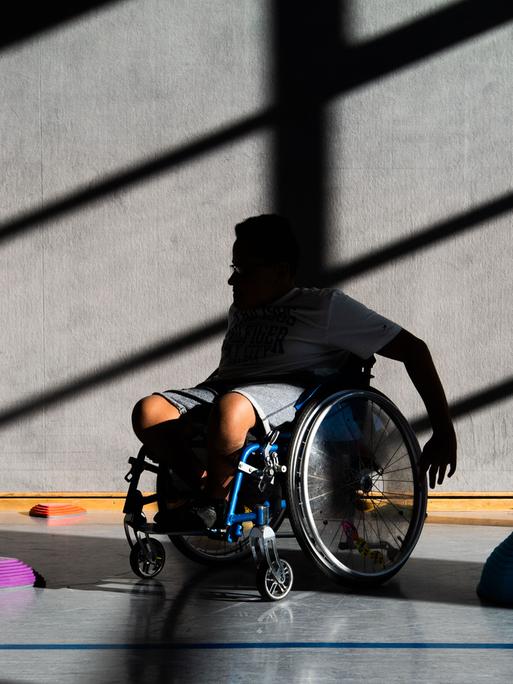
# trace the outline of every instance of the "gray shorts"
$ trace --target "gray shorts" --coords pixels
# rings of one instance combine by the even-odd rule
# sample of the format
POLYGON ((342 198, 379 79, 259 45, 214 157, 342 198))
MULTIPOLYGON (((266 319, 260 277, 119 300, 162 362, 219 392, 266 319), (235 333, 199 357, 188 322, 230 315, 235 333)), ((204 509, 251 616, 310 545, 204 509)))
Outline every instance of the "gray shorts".
POLYGON ((220 385, 211 386, 207 384, 180 390, 169 390, 154 393, 165 398, 179 410, 182 415, 189 413, 194 423, 200 423, 207 419, 211 408, 217 398, 229 392, 236 392, 243 395, 251 402, 260 421, 265 434, 285 422, 293 420, 295 415, 294 405, 305 390, 303 385, 280 383, 258 383, 256 384, 220 385))

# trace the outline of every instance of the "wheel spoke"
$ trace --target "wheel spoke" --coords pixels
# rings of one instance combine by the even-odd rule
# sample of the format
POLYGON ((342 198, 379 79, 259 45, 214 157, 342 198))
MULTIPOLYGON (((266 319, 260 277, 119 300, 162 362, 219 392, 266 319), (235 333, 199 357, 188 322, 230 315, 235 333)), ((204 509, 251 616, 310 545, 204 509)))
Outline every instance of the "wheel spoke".
POLYGON ((321 498, 329 495, 336 491, 336 488, 335 488, 325 492, 314 497, 309 498, 310 503, 311 502, 321 498))
POLYGON ((404 466, 400 468, 396 468, 392 470, 390 470, 384 471, 383 475, 387 475, 391 473, 394 473, 403 471, 407 471, 412 472, 412 470, 411 465, 409 466, 404 466))
POLYGON ((392 472, 396 469, 400 469, 409 468, 411 469, 411 463, 409 463, 409 458, 406 452, 402 453, 396 458, 392 461, 390 460, 385 466, 381 466, 380 469, 383 472, 392 472), (405 461, 407 465, 401 466, 405 461))
MULTIPOLYGON (((377 454, 383 438, 386 433, 386 429, 391 419, 389 416, 387 422, 382 429, 380 437, 376 446, 373 450, 374 456, 377 454)), ((374 412, 371 408, 371 416, 372 426, 374 429, 374 422, 373 418, 374 416, 374 412)), ((382 410, 380 406, 380 416, 378 417, 381 417, 382 410)), ((375 405, 373 401, 371 405, 375 405)))
MULTIPOLYGON (((375 506, 373 502, 373 504, 375 513, 376 516, 380 518, 387 529, 391 538, 395 539, 393 532, 388 525, 386 520, 379 510, 379 507, 375 506)), ((399 531, 402 533, 402 530, 399 531)))
MULTIPOLYGON (((402 439, 401 440, 399 445, 396 449, 387 462, 383 467, 382 465, 382 470, 384 471, 391 465, 396 461, 393 461, 394 457, 402 446, 404 446, 404 443, 402 439)), ((403 457, 402 453, 397 460, 400 460, 398 459, 403 457)))
MULTIPOLYGON (((383 497, 398 513, 408 524, 409 526, 411 519, 407 520, 404 518, 403 509, 399 508, 391 499, 389 499, 382 491, 383 497)), ((391 524, 395 526, 402 534, 402 531, 397 524, 392 521, 391 520, 391 524)), ((379 507, 376 507, 376 512, 378 515, 378 511, 379 507)), ((383 520, 383 514, 379 513, 380 516, 383 520)))
POLYGON ((343 530, 342 525, 338 525, 338 521, 337 519, 337 524, 335 530, 335 532, 330 543, 329 548, 332 548, 334 544, 335 540, 338 536, 342 537, 343 530))

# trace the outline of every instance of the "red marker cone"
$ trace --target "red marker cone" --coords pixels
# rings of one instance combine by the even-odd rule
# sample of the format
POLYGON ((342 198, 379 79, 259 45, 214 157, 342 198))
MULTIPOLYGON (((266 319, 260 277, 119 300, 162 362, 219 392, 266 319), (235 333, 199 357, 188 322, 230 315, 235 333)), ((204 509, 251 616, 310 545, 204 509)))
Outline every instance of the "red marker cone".
POLYGON ((64 516, 79 515, 85 513, 85 509, 74 504, 54 502, 47 503, 40 503, 32 507, 29 514, 36 517, 44 517, 44 518, 56 516, 64 516))

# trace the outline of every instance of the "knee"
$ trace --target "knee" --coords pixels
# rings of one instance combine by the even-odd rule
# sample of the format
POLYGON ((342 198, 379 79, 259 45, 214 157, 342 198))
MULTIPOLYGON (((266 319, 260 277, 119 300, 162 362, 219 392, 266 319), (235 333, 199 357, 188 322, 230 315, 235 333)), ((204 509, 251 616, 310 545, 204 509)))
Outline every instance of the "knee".
POLYGON ((209 445, 215 452, 230 454, 239 449, 245 444, 247 433, 256 423, 256 414, 250 401, 242 395, 235 392, 231 392, 220 398, 213 409, 210 417, 208 434, 209 445))
POLYGON ((132 425, 135 433, 139 437, 144 430, 160 423, 179 418, 180 414, 178 410, 164 398, 158 395, 150 395, 139 400, 134 407, 132 413, 132 425))

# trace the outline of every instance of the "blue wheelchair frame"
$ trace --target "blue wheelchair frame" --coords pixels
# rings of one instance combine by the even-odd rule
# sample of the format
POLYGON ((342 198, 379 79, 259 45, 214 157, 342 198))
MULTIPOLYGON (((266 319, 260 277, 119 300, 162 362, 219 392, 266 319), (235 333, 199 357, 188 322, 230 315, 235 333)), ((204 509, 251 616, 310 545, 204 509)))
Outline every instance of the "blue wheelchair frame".
MULTIPOLYGON (((279 446, 273 441, 290 439, 290 433, 276 430, 267 438, 265 443, 253 442, 245 446, 239 460, 238 467, 231 490, 224 528, 220 530, 200 531, 168 531, 160 529, 155 523, 148 523, 142 511, 144 505, 158 501, 158 493, 145 496, 137 488, 141 473, 148 470, 158 475, 158 466, 148 462, 143 446, 137 458, 130 458, 131 469, 125 478, 130 484, 123 511, 125 515, 124 524, 126 536, 131 549, 130 563, 135 573, 142 577, 154 577, 161 571, 165 561, 165 550, 158 540, 150 538, 150 534, 165 534, 173 539, 183 537, 208 537, 235 545, 243 535, 243 524, 249 522, 254 523, 249 538, 250 549, 257 566, 257 585, 264 598, 278 600, 285 597, 291 589, 293 578, 292 570, 289 564, 279 558, 276 543, 276 534, 269 524, 271 517, 271 505, 269 501, 255 505, 249 513, 236 513, 243 477, 254 476, 261 482, 273 482, 275 477, 284 475, 287 466, 278 463, 279 446), (249 465, 247 461, 254 453, 261 453, 264 463, 263 470, 249 465)), ((286 509, 286 499, 281 499, 279 503, 282 512, 286 509)))
MULTIPOLYGON (((270 502, 264 502, 263 506, 258 506, 254 512, 239 514, 235 512, 244 474, 248 472, 244 468, 250 455, 262 450, 262 445, 257 442, 245 447, 239 460, 238 471, 235 477, 226 519, 226 525, 228 529, 227 540, 229 543, 236 541, 242 534, 242 528, 241 524, 245 522, 253 522, 257 525, 264 525, 269 518, 269 513, 262 509, 270 506, 270 502), (235 525, 233 537, 229 528, 235 525)), ((278 447, 272 444, 269 449, 269 453, 278 454, 278 447)), ((281 499, 281 508, 286 509, 286 501, 281 499)))

